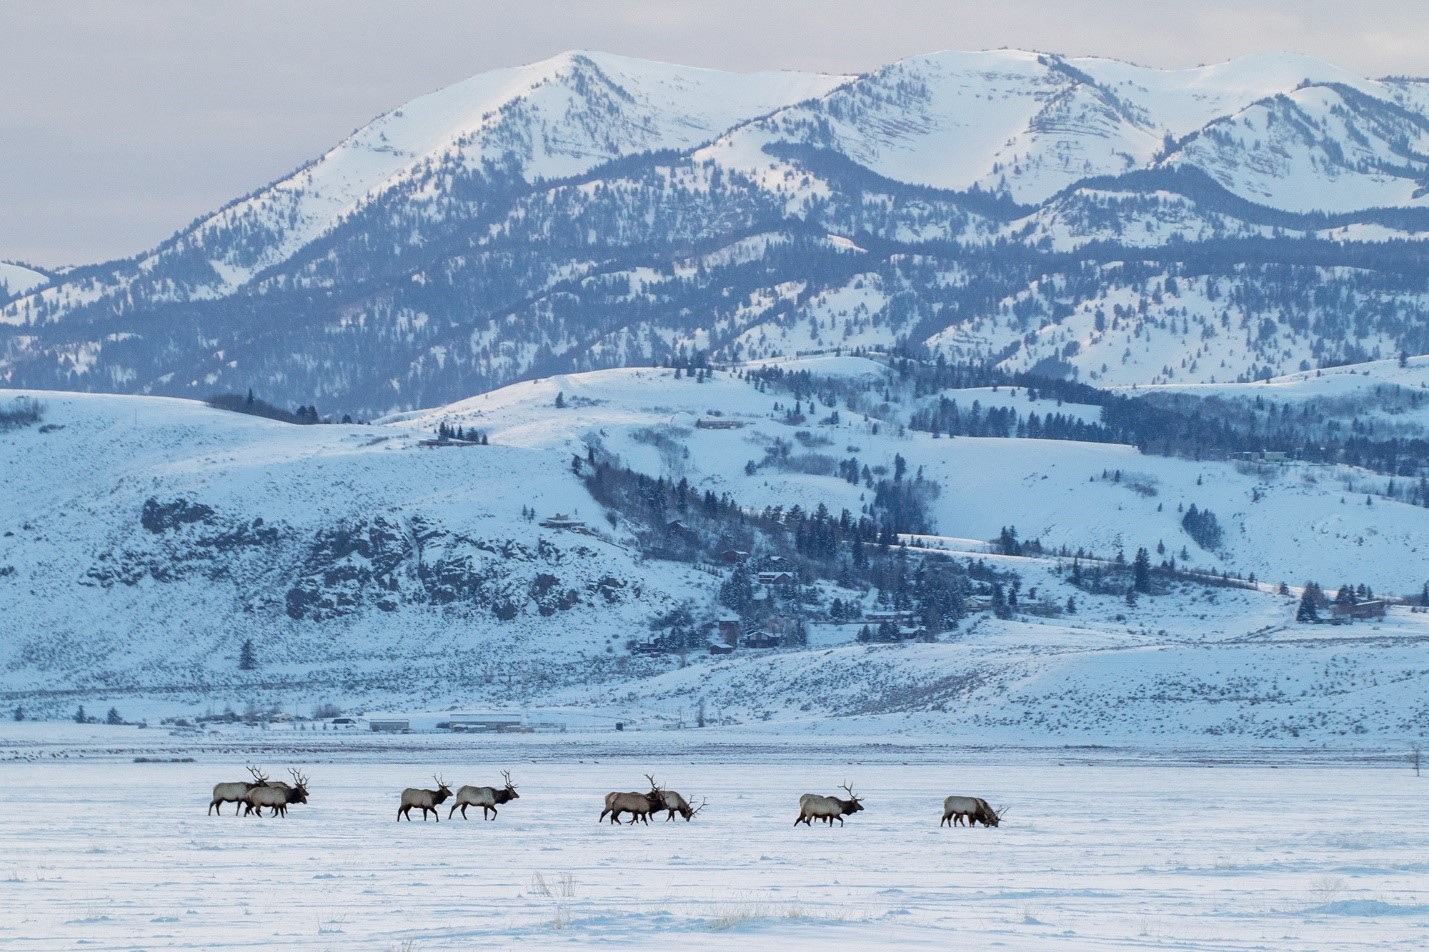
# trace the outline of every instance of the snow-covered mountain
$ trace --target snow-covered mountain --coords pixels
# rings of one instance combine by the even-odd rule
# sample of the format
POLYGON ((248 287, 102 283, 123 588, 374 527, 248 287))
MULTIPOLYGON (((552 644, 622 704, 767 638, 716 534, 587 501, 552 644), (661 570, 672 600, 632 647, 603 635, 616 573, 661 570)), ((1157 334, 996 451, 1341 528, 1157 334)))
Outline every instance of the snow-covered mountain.
MULTIPOLYGON (((777 722, 796 730, 835 730, 844 723, 1001 743, 1332 743, 1419 735, 1426 719, 1420 684, 1429 616, 1395 604, 1385 619, 1344 627, 1295 624, 1299 585, 1368 584, 1380 593, 1420 593, 1429 510, 1388 493, 1383 476, 1339 464, 1210 462, 1145 455, 1126 445, 934 435, 905 425, 932 401, 1096 421, 1100 410, 1008 388, 913 393, 881 362, 831 357, 777 363, 779 371, 857 384, 884 402, 869 412, 771 388, 749 367, 689 375, 669 369, 621 369, 542 379, 368 425, 295 426, 166 398, 6 392, 43 403, 40 419, 0 432, 0 477, 8 491, 0 532, 0 597, 8 607, 0 647, 0 698, 35 715, 66 715, 78 703, 117 703, 127 713, 276 705, 305 712, 318 703, 436 709, 578 707, 649 725, 690 718, 701 699, 721 722, 777 722), (712 656, 698 646, 631 651, 682 623, 698 633, 730 615, 727 587, 737 570, 720 556, 774 510, 794 532, 796 513, 869 513, 896 472, 922 488, 932 522, 913 548, 864 579, 850 564, 783 596, 808 623, 804 646, 712 656), (900 557, 909 576, 951 571, 968 592, 964 615, 929 641, 860 644, 858 630, 902 599, 900 557), (596 500, 592 459, 650 477, 629 509, 596 500), (1138 548, 1180 565, 1138 600, 1125 594, 1138 548), (1217 513, 1225 536, 1212 548, 1188 534, 1182 512, 1194 506, 1217 513), (1009 526, 1039 546, 1014 556, 989 543, 1009 526), (652 516, 646 506, 679 484, 692 506, 652 516), (989 607, 1006 589, 1021 597, 1006 614, 989 607), (1219 573, 1259 578, 1254 588, 1219 573), (257 663, 241 666, 246 641, 257 663)), ((1406 400, 1429 379, 1429 364, 1419 362, 1216 390, 1219 398, 1317 407, 1329 400, 1346 418, 1401 391, 1406 400)), ((1404 433, 1429 431, 1424 409, 1397 416, 1404 433)), ((754 566, 772 553, 768 536, 754 534, 754 566)))
POLYGON ((1368 80, 1310 58, 1270 53, 1180 72, 1018 51, 918 55, 855 78, 791 73, 731 74, 584 52, 481 75, 388 112, 294 174, 237 200, 134 259, 76 269, 0 308, 0 379, 14 386, 195 396, 254 389, 269 399, 362 417, 439 404, 526 377, 658 362, 686 349, 734 360, 901 343, 1105 385, 1205 383, 1258 379, 1341 362, 1429 352, 1422 238, 1429 226, 1429 84, 1415 78, 1368 80))
POLYGON ((12 262, 0 261, 0 302, 7 302, 19 296, 29 294, 48 283, 51 279, 40 271, 12 262))

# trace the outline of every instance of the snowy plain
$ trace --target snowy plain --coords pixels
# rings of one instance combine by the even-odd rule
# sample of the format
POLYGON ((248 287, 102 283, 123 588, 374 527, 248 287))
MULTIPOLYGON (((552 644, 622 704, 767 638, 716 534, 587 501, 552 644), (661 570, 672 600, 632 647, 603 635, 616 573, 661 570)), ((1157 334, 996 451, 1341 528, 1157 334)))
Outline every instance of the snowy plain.
POLYGON ((1404 764, 1311 761, 1292 754, 1264 759, 1246 752, 1155 755, 1105 749, 973 749, 861 739, 792 744, 775 738, 689 731, 643 735, 337 737, 246 740, 238 734, 173 739, 154 730, 26 724, 0 727, 0 861, 0 947, 19 949, 259 949, 279 945, 316 950, 542 949, 590 945, 624 949, 663 940, 687 948, 924 948, 1276 950, 1421 948, 1429 935, 1429 838, 1421 780, 1404 764), (212 783, 241 778, 255 761, 276 777, 294 763, 311 778, 311 802, 278 820, 205 815, 212 783), (495 782, 508 769, 522 794, 493 820, 394 821, 404 786, 495 782), (692 821, 617 828, 596 821, 606 791, 645 788, 646 773, 707 807, 692 821), (848 781, 867 808, 834 828, 792 826, 801 792, 834 793, 848 781), (942 798, 950 792, 984 796, 1007 813, 1000 828, 939 828, 942 798), (134 763, 139 749, 195 762, 134 763))

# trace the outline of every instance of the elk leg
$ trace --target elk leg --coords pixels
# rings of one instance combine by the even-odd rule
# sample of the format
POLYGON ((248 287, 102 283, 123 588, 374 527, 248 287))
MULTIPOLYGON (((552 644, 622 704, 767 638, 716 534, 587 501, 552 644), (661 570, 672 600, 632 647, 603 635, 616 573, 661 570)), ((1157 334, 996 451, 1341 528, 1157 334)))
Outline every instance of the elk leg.
POLYGON ((488 807, 485 805, 483 805, 483 815, 485 820, 485 811, 490 808, 491 815, 491 819, 495 819, 499 815, 497 810, 495 806, 488 807))

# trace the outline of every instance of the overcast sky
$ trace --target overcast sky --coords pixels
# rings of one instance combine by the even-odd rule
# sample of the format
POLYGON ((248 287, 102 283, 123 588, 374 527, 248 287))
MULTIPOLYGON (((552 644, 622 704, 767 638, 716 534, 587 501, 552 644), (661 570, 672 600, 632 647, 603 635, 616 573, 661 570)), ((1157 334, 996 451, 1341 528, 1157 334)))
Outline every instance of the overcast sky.
POLYGON ((151 246, 195 218, 318 155, 367 120, 412 98, 486 69, 528 63, 574 47, 733 70, 792 69, 856 73, 919 52, 1007 47, 1114 57, 1163 68, 1183 68, 1259 51, 1293 51, 1313 55, 1368 76, 1429 73, 1429 3, 1424 0, 748 0, 219 0, 0 0, 0 258, 53 266, 129 255, 151 246))

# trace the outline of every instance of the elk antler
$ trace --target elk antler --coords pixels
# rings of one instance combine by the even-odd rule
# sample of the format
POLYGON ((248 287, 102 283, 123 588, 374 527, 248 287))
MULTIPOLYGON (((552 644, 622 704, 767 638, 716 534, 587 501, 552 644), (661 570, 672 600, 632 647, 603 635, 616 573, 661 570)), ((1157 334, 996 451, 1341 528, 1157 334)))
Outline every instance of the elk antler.
POLYGON ((305 788, 309 779, 294 768, 290 768, 290 773, 293 778, 296 785, 305 788))
POLYGON ((439 776, 434 774, 434 779, 437 784, 439 789, 446 786, 443 780, 439 776))
POLYGON ((857 799, 853 792, 850 784, 844 783, 842 787, 848 794, 851 799, 857 799))
POLYGON ((256 785, 261 786, 267 785, 269 778, 262 773, 259 769, 250 765, 247 769, 254 778, 256 785))
POLYGON ((511 779, 510 772, 503 770, 502 773, 505 784, 510 788, 514 790, 516 787, 511 779))
POLYGON ((690 815, 691 819, 704 809, 707 804, 707 797, 702 799, 702 801, 699 807, 693 809, 690 815))
POLYGON ((651 783, 652 792, 660 792, 662 788, 657 783, 652 774, 645 774, 645 776, 651 783))

